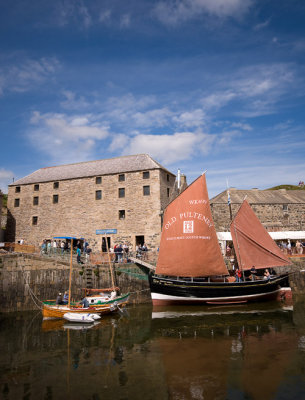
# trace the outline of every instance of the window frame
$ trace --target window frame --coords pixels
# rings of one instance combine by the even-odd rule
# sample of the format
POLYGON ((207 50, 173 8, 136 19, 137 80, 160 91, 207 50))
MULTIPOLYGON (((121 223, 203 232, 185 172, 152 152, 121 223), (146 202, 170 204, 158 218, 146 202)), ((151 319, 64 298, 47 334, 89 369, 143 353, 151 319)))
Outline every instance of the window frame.
POLYGON ((125 210, 119 210, 119 220, 125 220, 126 216, 126 214, 125 210))
POLYGON ((32 226, 37 226, 38 224, 38 216, 32 216, 32 226))
POLYGON ((102 190, 98 189, 100 190, 96 190, 95 193, 95 200, 102 200, 102 190))
POLYGON ((57 194, 53 194, 52 203, 54 204, 58 204, 59 202, 59 195, 57 194))
POLYGON ((151 192, 150 189, 150 185, 146 185, 144 186, 143 187, 143 196, 150 196, 151 192), (146 192, 147 190, 148 187, 148 193, 146 192))
POLYGON ((54 183, 53 181, 53 189, 58 189, 59 187, 59 181, 55 181, 54 183))
POLYGON ((125 190, 125 186, 124 188, 118 188, 118 198, 125 198, 126 194, 125 190))
POLYGON ((33 206, 38 206, 39 204, 39 196, 34 196, 33 199, 33 206))
POLYGON ((15 189, 15 193, 20 193, 21 191, 21 186, 16 186, 15 189))
POLYGON ((34 184, 34 191, 39 191, 40 187, 39 188, 39 184, 34 184))
POLYGON ((142 174, 143 178, 144 179, 150 179, 150 171, 143 171, 143 176, 142 174))
POLYGON ((14 201, 14 206, 15 208, 20 207, 20 198, 15 198, 14 201))
POLYGON ((100 176, 96 177, 95 178, 95 184, 100 185, 98 184, 102 184, 102 177, 100 176))
POLYGON ((125 182, 126 178, 125 179, 125 174, 119 174, 118 177, 118 182, 125 182))

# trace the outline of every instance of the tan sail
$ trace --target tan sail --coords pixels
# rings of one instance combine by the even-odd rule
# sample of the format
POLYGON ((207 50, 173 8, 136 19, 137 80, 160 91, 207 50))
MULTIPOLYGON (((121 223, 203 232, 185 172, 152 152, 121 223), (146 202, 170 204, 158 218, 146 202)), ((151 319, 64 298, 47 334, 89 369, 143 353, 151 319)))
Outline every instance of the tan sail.
POLYGON ((231 224, 230 229, 232 237, 239 268, 245 270, 249 269, 253 266, 257 269, 288 265, 290 262, 281 251, 261 223, 246 200, 243 203, 231 224))
POLYGON ((217 275, 227 275, 228 273, 221 252, 211 214, 205 176, 204 173, 173 201, 167 206, 164 216, 162 233, 158 260, 156 269, 156 273, 170 276, 193 277, 217 275))

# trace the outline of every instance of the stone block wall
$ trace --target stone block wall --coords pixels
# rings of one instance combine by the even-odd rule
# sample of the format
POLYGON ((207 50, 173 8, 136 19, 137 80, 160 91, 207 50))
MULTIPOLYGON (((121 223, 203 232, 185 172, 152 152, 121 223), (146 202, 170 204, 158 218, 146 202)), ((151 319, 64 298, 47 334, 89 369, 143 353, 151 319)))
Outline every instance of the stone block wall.
MULTIPOLYGON (((250 203, 251 207, 261 222, 268 231, 305 230, 305 204, 289 204, 287 210, 283 210, 283 204, 254 204, 250 203)), ((217 231, 229 231, 230 227, 230 214, 228 204, 220 204, 214 203, 212 206, 212 214, 215 225, 217 231)), ((239 208, 240 204, 231 204, 233 219, 239 208)))
MULTIPOLYGON (((0 256, 0 312, 33 310, 39 309, 42 300, 55 299, 58 292, 63 292, 69 288, 69 274, 70 268, 69 263, 62 262, 31 255, 6 254, 0 256)), ((72 287, 71 294, 73 302, 81 299, 82 289, 86 287, 90 277, 90 286, 94 288, 104 288, 112 286, 111 280, 111 276, 109 267, 94 267, 87 270, 77 265, 73 265, 72 287)), ((151 302, 148 279, 137 279, 136 274, 116 273, 116 285, 120 287, 121 293, 131 292, 130 303, 151 302)), ((136 265, 128 266, 140 271, 136 265)))
POLYGON ((175 182, 175 176, 161 169, 149 170, 149 179, 143 179, 143 171, 125 173, 125 181, 119 181, 118 174, 101 176, 101 183, 96 184, 96 177, 83 178, 58 181, 58 188, 54 189, 54 182, 47 182, 39 183, 39 190, 35 191, 34 184, 20 185, 20 191, 16 193, 16 186, 9 186, 7 241, 17 241, 24 238, 25 243, 37 245, 46 239, 56 236, 72 236, 86 238, 93 250, 101 250, 102 236, 95 233, 98 229, 117 229, 117 235, 111 235, 111 248, 116 243, 126 242, 134 248, 136 244, 136 236, 143 236, 149 248, 156 248, 159 244, 161 229, 161 220, 160 213, 170 200, 168 195, 175 182), (143 195, 143 186, 150 186, 150 195, 143 195), (120 188, 125 189, 125 197, 120 198, 118 192, 120 188), (123 209, 125 213, 125 218, 119 218, 119 213, 123 209), (53 195, 58 195, 58 204, 53 202, 53 195), (102 199, 96 199, 96 193, 100 190, 102 199), (37 217, 37 224, 33 226, 33 217, 37 217))

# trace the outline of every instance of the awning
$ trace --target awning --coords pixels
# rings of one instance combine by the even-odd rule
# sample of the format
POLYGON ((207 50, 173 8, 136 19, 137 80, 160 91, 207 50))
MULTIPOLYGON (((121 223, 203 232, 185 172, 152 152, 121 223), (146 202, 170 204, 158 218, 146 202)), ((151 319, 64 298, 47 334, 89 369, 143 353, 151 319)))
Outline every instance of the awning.
MULTIPOLYGON (((305 240, 305 231, 279 231, 275 232, 268 232, 270 236, 271 236, 273 240, 289 240, 287 239, 294 240, 305 240)), ((217 236, 219 241, 232 241, 231 233, 229 232, 217 232, 217 236)))

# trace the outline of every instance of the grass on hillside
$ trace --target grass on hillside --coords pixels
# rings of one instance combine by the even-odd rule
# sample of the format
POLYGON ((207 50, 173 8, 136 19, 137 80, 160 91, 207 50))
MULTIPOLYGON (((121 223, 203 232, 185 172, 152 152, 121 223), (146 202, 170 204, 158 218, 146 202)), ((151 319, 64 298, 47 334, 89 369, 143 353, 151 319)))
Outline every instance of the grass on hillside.
POLYGON ((291 185, 280 185, 273 187, 269 189, 266 190, 277 190, 281 189, 292 190, 305 190, 305 186, 291 185))

